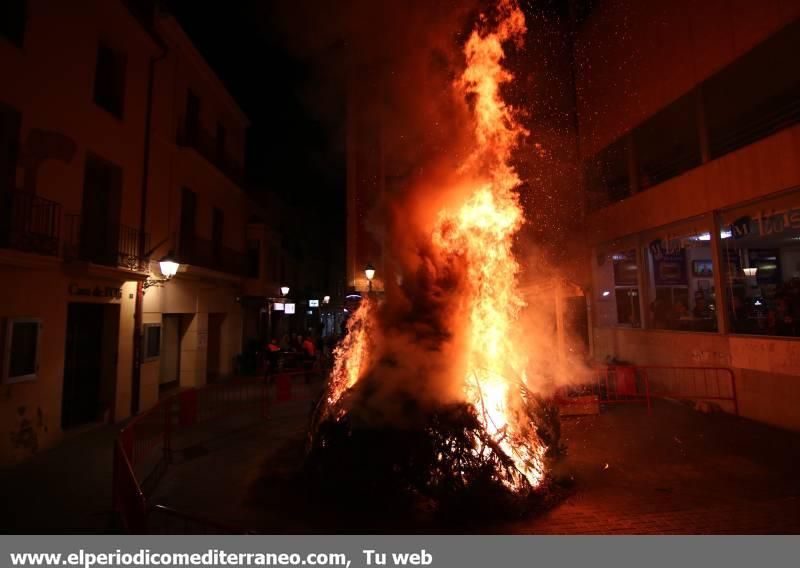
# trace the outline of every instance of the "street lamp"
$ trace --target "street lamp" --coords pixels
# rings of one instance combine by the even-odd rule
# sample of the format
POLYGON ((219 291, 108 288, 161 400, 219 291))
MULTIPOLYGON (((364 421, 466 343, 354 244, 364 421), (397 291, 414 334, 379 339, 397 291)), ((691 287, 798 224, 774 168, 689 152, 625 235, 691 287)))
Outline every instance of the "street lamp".
POLYGON ((368 280, 369 289, 368 290, 370 294, 372 291, 372 281, 375 274, 375 270, 374 266, 369 262, 364 269, 366 277, 368 280))
POLYGON ((323 304, 328 304, 330 301, 330 297, 329 295, 325 295, 323 298, 323 304))
POLYGON ((180 265, 169 253, 159 261, 159 267, 162 274, 166 279, 172 278, 177 272, 180 266, 180 265))
POLYGON ((290 289, 290 287, 288 286, 281 286, 280 290, 283 297, 288 296, 290 289))
POLYGON ((173 277, 175 276, 181 266, 174 258, 171 252, 170 252, 159 260, 159 268, 163 278, 154 278, 148 277, 143 284, 143 291, 144 291, 153 286, 162 286, 173 277))

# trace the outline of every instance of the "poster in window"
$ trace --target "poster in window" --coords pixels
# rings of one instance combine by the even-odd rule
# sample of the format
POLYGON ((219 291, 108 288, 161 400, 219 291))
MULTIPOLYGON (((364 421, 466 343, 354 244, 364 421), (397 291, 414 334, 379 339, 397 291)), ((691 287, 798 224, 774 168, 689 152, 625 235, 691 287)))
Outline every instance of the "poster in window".
POLYGON ((700 278, 709 278, 713 277, 713 267, 712 262, 709 258, 708 260, 692 260, 692 270, 693 276, 700 278))
POLYGON ((688 283, 686 267, 686 262, 685 249, 680 249, 677 251, 664 253, 660 259, 656 258, 653 259, 654 279, 656 285, 684 285, 688 283))

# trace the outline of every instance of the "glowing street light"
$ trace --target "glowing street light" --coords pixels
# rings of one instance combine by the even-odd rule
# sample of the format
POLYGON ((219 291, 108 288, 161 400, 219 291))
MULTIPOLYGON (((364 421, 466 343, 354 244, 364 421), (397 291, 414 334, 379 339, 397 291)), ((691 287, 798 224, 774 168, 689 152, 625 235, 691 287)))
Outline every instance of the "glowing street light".
POLYGON ((147 277, 143 283, 143 292, 146 292, 147 289, 154 286, 162 286, 173 277, 175 276, 181 265, 173 258, 171 251, 159 261, 159 269, 163 277, 164 278, 159 278, 147 277))
POLYGON ((374 266, 369 262, 364 269, 367 280, 368 278, 369 288, 369 292, 372 293, 372 281, 375 274, 375 270, 374 266))
POLYGON ((282 286, 280 289, 282 296, 288 296, 290 289, 290 287, 288 286, 282 286))
POLYGON ((174 260, 172 256, 169 254, 162 258, 159 262, 159 267, 162 274, 167 280, 173 277, 177 272, 179 270, 180 264, 174 260))

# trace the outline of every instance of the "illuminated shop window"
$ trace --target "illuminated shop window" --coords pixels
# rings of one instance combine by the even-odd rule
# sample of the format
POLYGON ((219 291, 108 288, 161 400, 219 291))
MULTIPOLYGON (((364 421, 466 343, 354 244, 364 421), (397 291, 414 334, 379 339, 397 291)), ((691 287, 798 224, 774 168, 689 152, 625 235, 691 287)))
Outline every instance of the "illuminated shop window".
POLYGON ((689 225, 685 223, 642 235, 642 241, 645 245, 644 250, 647 314, 648 327, 655 329, 713 332, 717 330, 717 318, 716 314, 717 298, 714 282, 714 268, 712 260, 710 218, 706 227, 702 224, 689 225))
POLYGON ((800 336, 800 194, 795 193, 726 211, 721 216, 721 249, 724 267, 724 282, 728 297, 727 307, 732 333, 755 334, 794 337, 800 336))
POLYGON ((616 325, 634 327, 641 327, 641 315, 638 283, 639 273, 635 248, 621 247, 597 251, 596 257, 593 264, 593 272, 597 323, 601 326, 612 326, 616 325))

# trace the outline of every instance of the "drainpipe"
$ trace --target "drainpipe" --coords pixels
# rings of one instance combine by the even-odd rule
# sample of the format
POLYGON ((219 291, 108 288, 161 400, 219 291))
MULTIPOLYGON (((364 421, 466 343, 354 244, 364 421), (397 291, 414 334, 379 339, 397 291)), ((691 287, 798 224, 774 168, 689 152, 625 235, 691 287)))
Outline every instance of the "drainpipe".
MULTIPOLYGON (((146 253, 146 241, 145 236, 150 157, 152 112, 155 70, 156 63, 166 57, 167 50, 163 43, 159 42, 162 50, 160 55, 149 60, 148 83, 145 117, 144 149, 140 209, 140 229, 138 245, 139 259, 143 259, 146 253)), ((131 400, 130 410, 132 415, 138 414, 140 407, 142 331, 144 285, 143 281, 137 281, 135 300, 133 346, 132 377, 131 400)))

